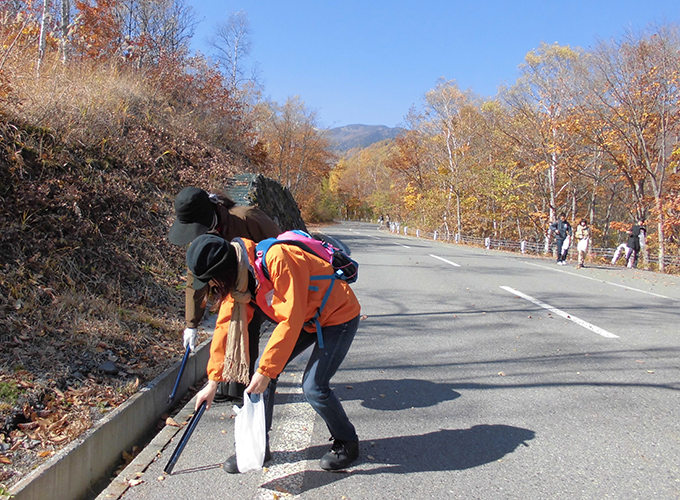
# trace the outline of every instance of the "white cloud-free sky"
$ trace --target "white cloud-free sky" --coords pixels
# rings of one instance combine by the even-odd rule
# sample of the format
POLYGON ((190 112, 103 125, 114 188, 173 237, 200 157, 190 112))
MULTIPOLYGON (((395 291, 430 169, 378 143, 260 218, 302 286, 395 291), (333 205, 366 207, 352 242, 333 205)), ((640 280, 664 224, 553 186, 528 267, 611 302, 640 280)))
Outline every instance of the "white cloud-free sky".
POLYGON ((513 1, 485 0, 477 2, 445 0, 187 0, 199 21, 191 47, 210 57, 212 50, 206 42, 218 23, 227 19, 228 14, 242 10, 247 13, 250 22, 252 49, 248 65, 257 65, 266 96, 280 103, 298 94, 308 108, 316 111, 321 125, 328 127, 358 124, 398 126, 411 106, 420 104, 425 93, 434 87, 439 78, 457 81, 460 87, 484 96, 494 96, 500 84, 512 84, 517 77, 517 69, 527 52, 538 47, 542 42, 590 48, 602 40, 618 39, 627 31, 637 32, 654 25, 680 23, 680 3, 676 0, 611 0, 513 1))

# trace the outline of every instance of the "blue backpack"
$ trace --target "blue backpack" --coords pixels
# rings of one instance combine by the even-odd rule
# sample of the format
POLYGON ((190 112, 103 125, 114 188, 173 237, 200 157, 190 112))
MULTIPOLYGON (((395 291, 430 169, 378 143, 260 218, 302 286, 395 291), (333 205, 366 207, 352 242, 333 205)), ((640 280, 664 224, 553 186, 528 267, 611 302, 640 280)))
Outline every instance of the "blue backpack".
MULTIPOLYGON (((332 280, 323 298, 321 305, 312 319, 315 322, 320 349, 324 347, 323 339, 319 317, 329 297, 336 279, 340 279, 350 284, 355 282, 358 277, 358 263, 349 257, 346 253, 325 241, 314 238, 306 232, 299 230, 286 231, 275 238, 270 238, 260 241, 256 246, 256 256, 255 269, 260 280, 264 277, 268 282, 271 278, 266 266, 266 253, 273 245, 282 243, 294 245, 330 263, 333 268, 333 274, 311 276, 309 281, 326 280, 332 280)), ((318 291, 318 287, 310 283, 309 290, 318 291)))

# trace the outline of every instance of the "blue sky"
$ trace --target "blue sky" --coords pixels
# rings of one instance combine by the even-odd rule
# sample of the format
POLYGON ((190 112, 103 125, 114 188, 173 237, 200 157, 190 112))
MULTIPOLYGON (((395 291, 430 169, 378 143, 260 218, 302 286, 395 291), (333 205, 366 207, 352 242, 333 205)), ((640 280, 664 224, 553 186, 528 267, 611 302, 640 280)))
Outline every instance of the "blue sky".
POLYGON ((252 48, 249 65, 257 64, 266 97, 283 104, 289 96, 299 95, 308 108, 317 111, 320 125, 331 128, 351 124, 386 125, 392 127, 401 124, 411 105, 419 106, 425 93, 434 87, 440 77, 457 81, 460 87, 484 96, 495 96, 499 85, 513 83, 526 53, 544 42, 588 48, 595 46, 599 40, 618 38, 628 30, 639 31, 653 24, 680 23, 680 3, 676 0, 561 1, 435 0, 186 0, 194 9, 198 22, 192 48, 210 56, 211 50, 205 42, 218 22, 226 19, 229 12, 245 10, 250 21, 252 48))

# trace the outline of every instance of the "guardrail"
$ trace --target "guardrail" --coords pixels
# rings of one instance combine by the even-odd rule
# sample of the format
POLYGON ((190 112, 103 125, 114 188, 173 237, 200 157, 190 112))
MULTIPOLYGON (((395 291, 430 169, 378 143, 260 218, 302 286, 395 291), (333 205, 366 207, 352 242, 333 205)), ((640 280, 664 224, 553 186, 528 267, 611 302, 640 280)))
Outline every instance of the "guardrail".
MULTIPOLYGON (((373 222, 379 224, 379 229, 388 230, 392 233, 458 244, 468 244, 494 249, 518 252, 523 254, 550 255, 554 247, 554 242, 548 245, 544 242, 517 241, 478 237, 455 234, 423 231, 405 226, 397 222, 385 223, 381 224, 372 220, 366 222, 373 222)), ((611 262, 617 251, 617 248, 592 247, 587 250, 589 256, 611 262)), ((680 267, 680 256, 668 255, 663 258, 666 266, 680 267)), ((654 255, 649 255, 648 264, 658 264, 658 257, 654 255)), ((569 254, 576 255, 575 246, 569 254)), ((620 260, 625 263, 625 258, 620 260)))

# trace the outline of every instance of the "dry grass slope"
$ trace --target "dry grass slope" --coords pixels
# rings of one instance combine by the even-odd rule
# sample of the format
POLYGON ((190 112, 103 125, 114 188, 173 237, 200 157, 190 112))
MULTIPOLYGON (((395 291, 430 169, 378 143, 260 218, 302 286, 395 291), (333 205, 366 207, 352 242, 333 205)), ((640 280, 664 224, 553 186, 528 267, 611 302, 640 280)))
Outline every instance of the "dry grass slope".
POLYGON ((188 184, 218 189, 225 178, 244 170, 248 160, 201 136, 202 123, 192 123, 184 109, 146 81, 145 75, 94 67, 72 68, 67 72, 57 66, 37 79, 15 67, 5 75, 9 90, 0 101, 0 459, 0 484, 10 488, 23 474, 89 427, 100 415, 124 401, 142 385, 176 361, 182 349, 179 331, 182 327, 184 250, 170 245, 165 236, 173 215, 172 201, 175 193, 188 184))

